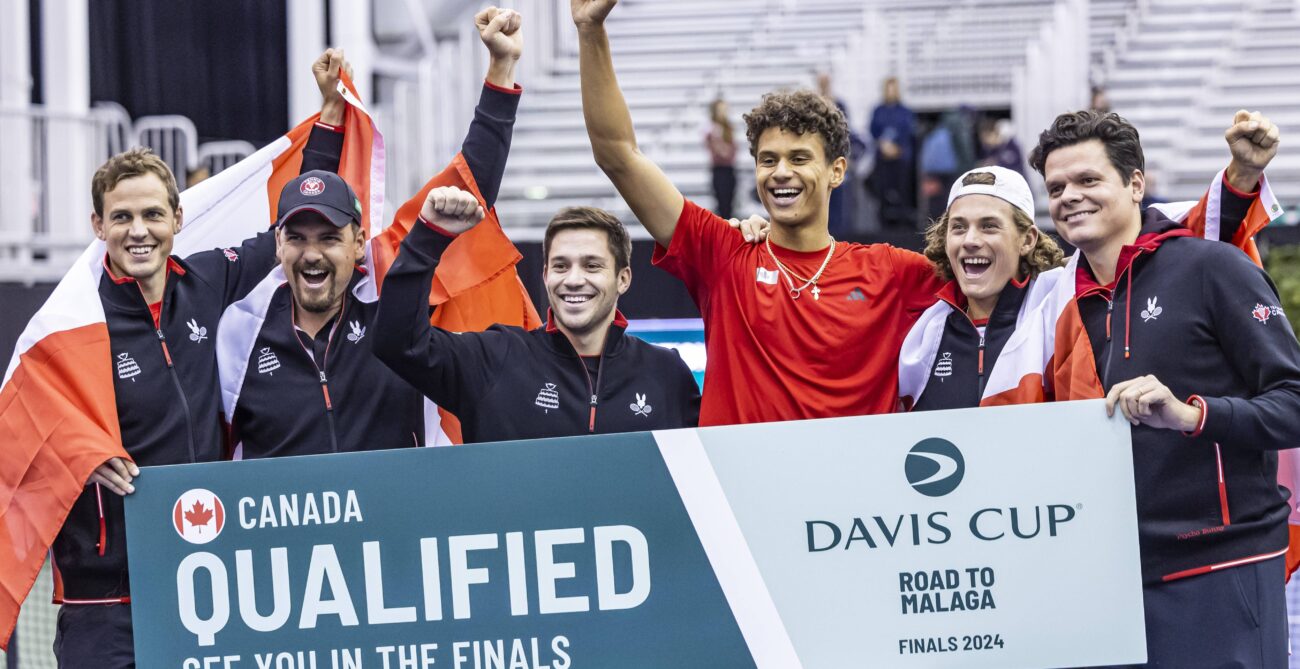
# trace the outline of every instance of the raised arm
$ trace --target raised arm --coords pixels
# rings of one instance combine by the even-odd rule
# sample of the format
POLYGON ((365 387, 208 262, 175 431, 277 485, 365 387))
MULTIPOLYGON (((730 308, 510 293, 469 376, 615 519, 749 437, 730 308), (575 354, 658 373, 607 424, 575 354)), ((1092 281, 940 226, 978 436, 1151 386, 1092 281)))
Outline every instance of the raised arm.
POLYGON ((684 198, 663 172, 638 149, 631 117, 615 76, 609 42, 603 22, 618 0, 571 0, 571 11, 578 32, 581 87, 584 117, 595 160, 626 201, 639 221, 660 245, 668 247, 683 208, 684 198))
POLYGON ((441 258, 456 236, 470 229, 482 219, 484 212, 473 195, 452 186, 431 189, 422 208, 420 219, 402 242, 398 257, 387 273, 375 321, 373 350, 376 356, 404 380, 441 406, 455 413, 482 395, 492 382, 495 354, 505 346, 502 335, 494 331, 457 334, 430 326, 428 298, 431 284, 441 258))
POLYGON ((303 159, 300 173, 318 169, 338 173, 342 152, 344 115, 347 103, 337 89, 342 73, 346 73, 351 76, 352 68, 341 49, 329 48, 312 65, 312 72, 322 96, 322 104, 319 121, 312 129, 303 153, 303 159))
POLYGON ((480 36, 490 55, 490 63, 482 92, 469 129, 463 143, 461 152, 488 207, 493 207, 498 195, 509 151, 521 90, 515 81, 515 66, 522 52, 523 38, 520 14, 512 10, 489 7, 476 15, 475 20, 480 36))

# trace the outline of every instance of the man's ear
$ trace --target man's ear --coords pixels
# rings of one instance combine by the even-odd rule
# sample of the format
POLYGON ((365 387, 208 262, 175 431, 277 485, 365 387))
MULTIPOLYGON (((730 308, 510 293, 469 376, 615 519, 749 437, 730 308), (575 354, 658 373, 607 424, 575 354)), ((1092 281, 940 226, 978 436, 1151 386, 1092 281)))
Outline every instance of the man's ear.
POLYGON ((284 232, 284 224, 277 224, 275 228, 274 234, 276 242, 276 256, 277 262, 283 262, 284 232))
POLYGON ((353 224, 354 230, 354 240, 355 244, 354 253, 354 261, 361 264, 365 259, 365 253, 366 231, 358 224, 353 224))
POLYGON ((618 271, 617 278, 617 287, 619 295, 623 295, 630 287, 632 276, 632 271, 630 266, 618 271))
POLYGON ((99 214, 92 212, 91 217, 92 228, 96 238, 102 241, 106 241, 106 236, 104 230, 104 222, 102 218, 99 214))
POLYGON ((1129 185, 1132 190, 1133 196, 1134 203, 1140 203, 1144 197, 1145 193, 1145 174, 1140 170, 1134 170, 1131 176, 1129 185))
POLYGON ((837 188, 843 183, 847 172, 848 165, 848 161, 846 157, 840 156, 835 159, 831 164, 832 174, 830 184, 832 188, 837 188))
POLYGON ((1035 226, 1031 226, 1026 232, 1023 242, 1020 255, 1023 257, 1031 253, 1036 246, 1039 238, 1040 232, 1035 226))
POLYGON ((183 209, 178 205, 174 213, 173 234, 177 234, 181 231, 183 223, 183 209))

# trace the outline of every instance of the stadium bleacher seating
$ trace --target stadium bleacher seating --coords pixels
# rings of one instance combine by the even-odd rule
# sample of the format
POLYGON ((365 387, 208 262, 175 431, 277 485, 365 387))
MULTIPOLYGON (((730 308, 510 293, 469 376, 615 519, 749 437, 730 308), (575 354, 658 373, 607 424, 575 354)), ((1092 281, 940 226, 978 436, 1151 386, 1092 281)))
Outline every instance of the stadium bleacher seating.
MULTIPOLYGON (((1170 199, 1195 198, 1204 190, 1207 179, 1226 164, 1228 155, 1222 134, 1236 109, 1261 110, 1285 131, 1300 127, 1300 56, 1295 47, 1300 44, 1300 16, 1292 0, 1259 0, 1243 3, 1220 0, 1150 0, 1123 52, 1118 53, 1105 81, 1113 109, 1138 126, 1149 166, 1157 173, 1159 194, 1170 199)), ((1270 182, 1283 202, 1293 202, 1298 194, 1293 185, 1300 176, 1300 154, 1285 149, 1285 145, 1269 168, 1270 182)))

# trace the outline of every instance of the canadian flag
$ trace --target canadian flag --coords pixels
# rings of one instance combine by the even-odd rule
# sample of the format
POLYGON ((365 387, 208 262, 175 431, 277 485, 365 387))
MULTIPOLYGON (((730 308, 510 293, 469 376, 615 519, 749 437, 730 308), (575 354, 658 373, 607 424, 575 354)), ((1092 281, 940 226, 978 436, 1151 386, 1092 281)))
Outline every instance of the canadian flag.
MULTIPOLYGON (((128 457, 122 445, 112 375, 118 373, 97 288, 102 274, 105 245, 96 241, 80 256, 21 334, 0 386, 0 574, 0 649, 7 647, 18 612, 64 520, 94 469, 110 457, 128 457)), ((271 224, 281 188, 300 173, 303 149, 318 115, 311 117, 248 158, 181 194, 186 225, 175 241, 174 253, 182 257, 198 251, 235 246, 271 224)), ((541 322, 514 269, 521 256, 502 231, 494 210, 484 222, 457 240, 438 269, 430 295, 431 304, 444 305, 435 312, 434 325, 457 331, 483 330, 495 323, 534 328, 541 322)), ((339 89, 350 105, 345 115, 345 137, 339 173, 353 188, 362 204, 362 224, 369 230, 368 264, 378 284, 395 258, 402 238, 412 228, 426 193, 436 186, 457 185, 479 195, 467 165, 459 155, 398 210, 391 224, 384 224, 384 140, 346 76, 339 89)), ((459 423, 445 412, 434 424, 450 442, 460 443, 459 423)))

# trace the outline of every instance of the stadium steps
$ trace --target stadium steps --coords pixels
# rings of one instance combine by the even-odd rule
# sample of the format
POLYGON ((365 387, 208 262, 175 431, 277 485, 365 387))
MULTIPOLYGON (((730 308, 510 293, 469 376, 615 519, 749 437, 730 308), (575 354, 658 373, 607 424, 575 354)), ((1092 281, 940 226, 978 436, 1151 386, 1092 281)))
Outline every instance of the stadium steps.
POLYGON ((1300 154, 1286 151, 1288 133, 1300 130, 1300 12, 1291 0, 1250 0, 1243 4, 1209 0, 1152 1, 1150 15, 1143 21, 1140 34, 1132 41, 1133 51, 1117 60, 1117 70, 1107 82, 1112 106, 1140 129, 1149 166, 1158 176, 1156 193, 1170 199, 1194 199, 1202 193, 1209 177, 1225 166, 1230 156, 1222 136, 1237 108, 1263 111, 1283 130, 1283 149, 1269 167, 1270 182, 1283 203, 1294 203, 1300 195, 1300 154))
MULTIPOLYGON (((608 21, 616 68, 633 117, 641 149, 654 159, 687 197, 711 202, 707 156, 703 144, 708 104, 720 93, 728 101, 734 122, 743 130, 740 115, 755 105, 767 91, 812 85, 816 71, 826 67, 836 49, 843 49, 863 21, 866 4, 858 0, 801 0, 791 3, 749 0, 624 0, 608 21)), ((545 224, 560 207, 582 204, 601 206, 632 222, 626 206, 593 162, 582 116, 577 52, 560 55, 542 80, 527 83, 528 91, 522 101, 498 208, 503 222, 524 238, 545 224)), ((933 0, 919 0, 922 7, 945 5, 933 0)))

